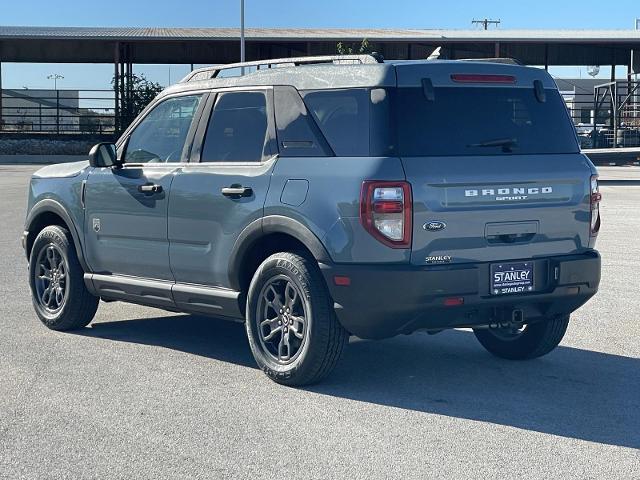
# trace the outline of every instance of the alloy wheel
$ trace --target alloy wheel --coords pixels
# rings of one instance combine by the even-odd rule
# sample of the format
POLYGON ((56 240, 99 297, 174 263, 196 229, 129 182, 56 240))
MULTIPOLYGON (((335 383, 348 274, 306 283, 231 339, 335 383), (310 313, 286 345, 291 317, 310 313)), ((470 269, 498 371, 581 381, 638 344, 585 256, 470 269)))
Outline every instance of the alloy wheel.
POLYGON ((256 319, 258 323, 258 337, 263 350, 274 360, 281 364, 288 364, 295 360, 299 354, 308 336, 308 324, 307 305, 298 286, 286 275, 278 275, 269 279, 262 288, 258 301, 258 315, 256 319))
POLYGON ((42 247, 37 256, 34 281, 36 293, 36 297, 40 305, 50 314, 54 314, 60 311, 64 305, 68 294, 68 279, 67 275, 68 269, 67 263, 65 257, 60 249, 57 245, 51 243, 42 247))

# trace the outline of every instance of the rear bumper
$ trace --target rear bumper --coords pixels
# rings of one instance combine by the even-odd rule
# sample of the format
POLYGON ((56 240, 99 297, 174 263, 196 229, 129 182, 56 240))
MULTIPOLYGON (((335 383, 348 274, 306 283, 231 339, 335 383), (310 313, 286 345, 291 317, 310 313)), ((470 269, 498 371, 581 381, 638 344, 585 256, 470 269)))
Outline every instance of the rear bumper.
POLYGON ((594 250, 583 254, 532 259, 534 265, 535 293, 494 296, 490 294, 490 263, 417 267, 406 265, 379 265, 319 264, 333 299, 337 316, 344 327, 352 334, 362 338, 384 338, 421 329, 441 329, 458 327, 487 325, 502 315, 517 309, 522 311, 528 321, 554 315, 569 314, 587 302, 597 291, 600 280, 600 255, 594 250), (351 281, 350 286, 337 286, 334 282, 334 275, 348 276, 351 281), (452 297, 462 298, 464 303, 456 306, 444 306, 444 300, 452 297))

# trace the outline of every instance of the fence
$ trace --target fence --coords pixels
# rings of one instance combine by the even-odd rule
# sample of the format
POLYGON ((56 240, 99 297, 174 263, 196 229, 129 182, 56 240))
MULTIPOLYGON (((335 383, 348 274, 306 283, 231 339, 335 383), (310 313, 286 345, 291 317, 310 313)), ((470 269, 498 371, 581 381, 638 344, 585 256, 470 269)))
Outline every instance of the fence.
POLYGON ((75 134, 116 134, 116 114, 114 90, 40 90, 18 89, 4 89, 1 96, 0 109, 0 132, 24 133, 75 134))
MULTIPOLYGON (((122 104, 116 109, 116 96, 113 90, 50 90, 4 89, 0 98, 0 132, 20 133, 69 134, 92 134, 115 135, 124 129, 133 118, 125 114, 127 110, 122 104)), ((622 81, 597 84, 593 82, 580 84, 575 81, 558 80, 559 87, 575 126, 582 148, 640 147, 640 81, 622 81)))
POLYGON ((606 83, 595 87, 594 96, 594 110, 596 118, 602 118, 601 123, 595 125, 591 135, 594 140, 594 147, 606 148, 631 147, 640 146, 640 81, 619 81, 606 83))

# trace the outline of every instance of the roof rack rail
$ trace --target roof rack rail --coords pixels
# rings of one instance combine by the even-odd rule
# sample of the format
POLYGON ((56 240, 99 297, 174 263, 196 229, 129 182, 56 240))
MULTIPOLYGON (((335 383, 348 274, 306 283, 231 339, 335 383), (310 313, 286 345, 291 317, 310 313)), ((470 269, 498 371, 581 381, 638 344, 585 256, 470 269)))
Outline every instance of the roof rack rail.
POLYGON ((285 58, 244 62, 219 65, 210 67, 206 67, 194 70, 181 80, 180 83, 216 78, 221 71, 225 70, 241 68, 254 67, 258 70, 265 69, 294 66, 320 64, 367 64, 382 63, 383 59, 379 54, 348 55, 314 56, 285 58))

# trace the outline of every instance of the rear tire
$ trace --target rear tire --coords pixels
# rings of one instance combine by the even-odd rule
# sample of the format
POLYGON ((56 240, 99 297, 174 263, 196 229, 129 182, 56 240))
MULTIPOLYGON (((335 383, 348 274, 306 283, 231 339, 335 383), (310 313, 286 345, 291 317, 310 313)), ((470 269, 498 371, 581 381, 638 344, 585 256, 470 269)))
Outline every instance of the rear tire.
POLYGON ((72 239, 67 229, 56 225, 52 225, 44 228, 35 239, 30 255, 29 270, 29 278, 34 308, 40 320, 50 329, 60 331, 72 330, 84 327, 90 323, 94 316, 98 307, 99 299, 88 292, 84 282, 84 272, 79 262, 72 239))
POLYGON ((514 360, 523 360, 536 358, 547 354, 558 346, 565 334, 570 318, 569 314, 547 319, 530 325, 526 325, 523 331, 513 334, 508 332, 508 329, 480 329, 474 330, 475 335, 484 348, 497 357, 514 360))
POLYGON ((278 383, 291 386, 301 386, 317 382, 330 373, 338 362, 348 338, 348 334, 337 320, 329 294, 316 264, 312 261, 298 254, 283 252, 269 256, 255 272, 248 291, 246 329, 252 353, 258 365, 268 377, 278 383))

